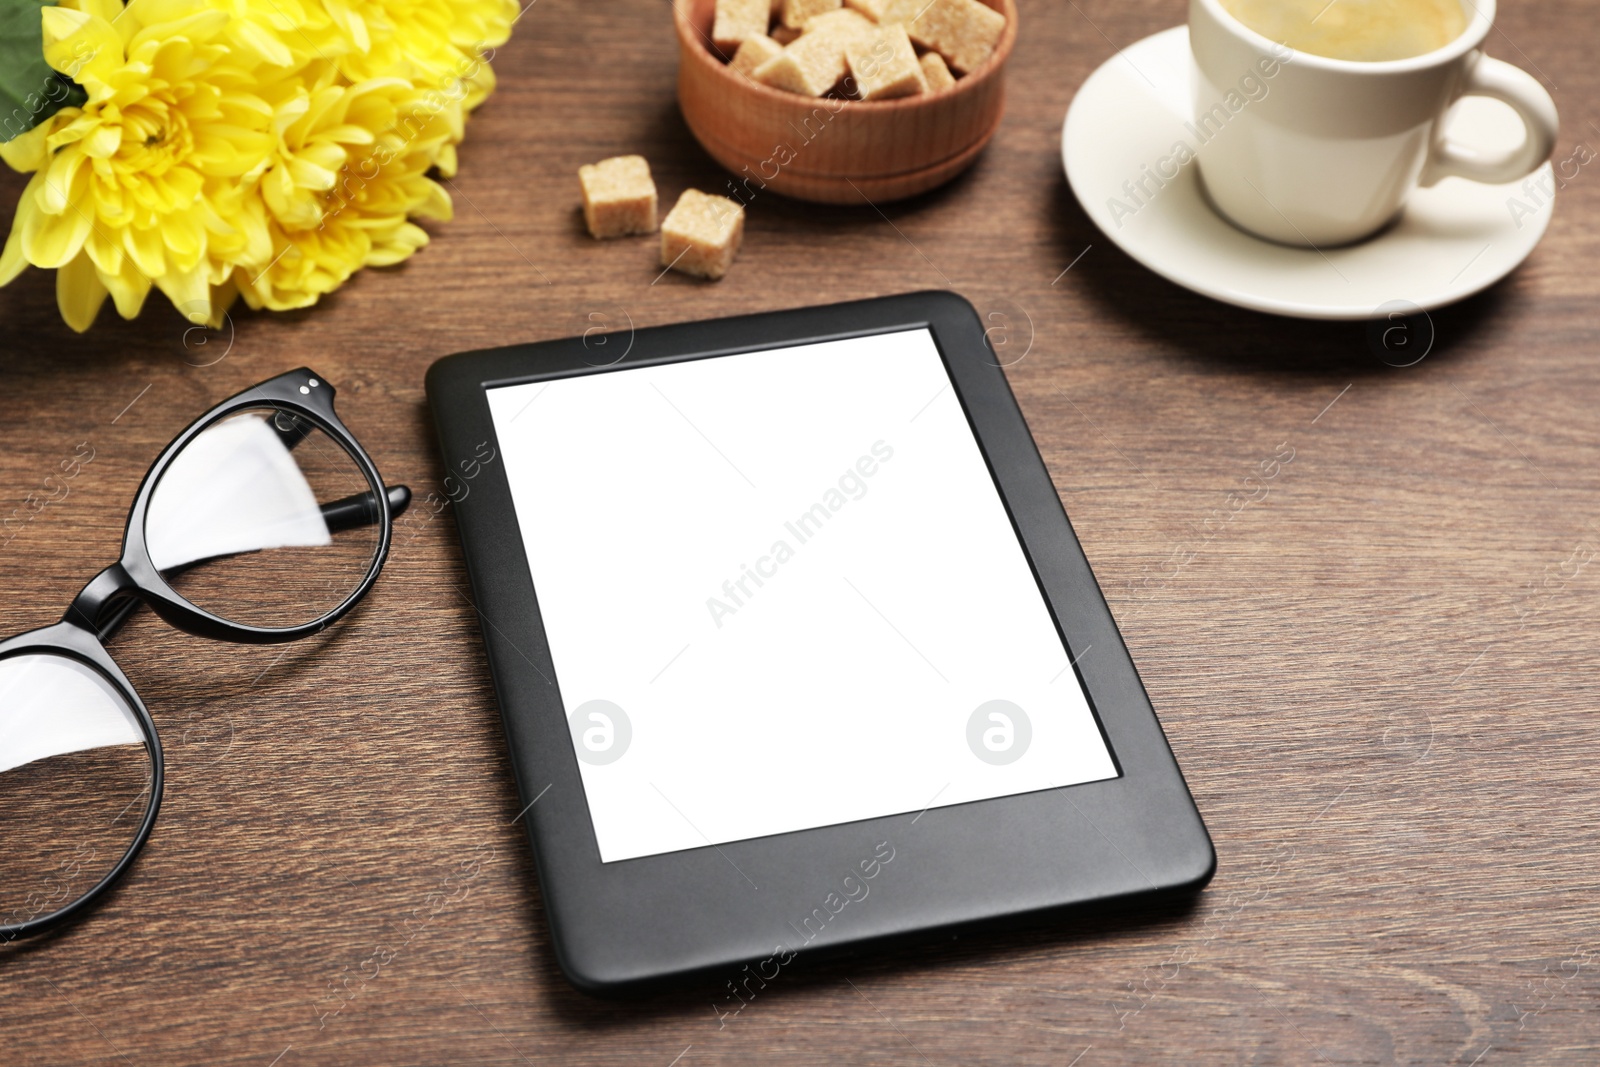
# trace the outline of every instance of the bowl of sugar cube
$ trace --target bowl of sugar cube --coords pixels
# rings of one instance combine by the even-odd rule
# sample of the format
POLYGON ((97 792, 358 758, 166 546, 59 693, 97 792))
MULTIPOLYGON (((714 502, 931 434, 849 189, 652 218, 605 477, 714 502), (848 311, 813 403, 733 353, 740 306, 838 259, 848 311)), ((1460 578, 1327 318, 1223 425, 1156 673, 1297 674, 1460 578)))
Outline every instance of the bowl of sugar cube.
POLYGON ((732 175, 720 193, 744 205, 766 190, 813 202, 847 204, 880 203, 916 195, 947 182, 971 166, 998 128, 1004 105, 1004 69, 1018 34, 1016 0, 673 0, 680 51, 678 102, 693 136, 732 175))

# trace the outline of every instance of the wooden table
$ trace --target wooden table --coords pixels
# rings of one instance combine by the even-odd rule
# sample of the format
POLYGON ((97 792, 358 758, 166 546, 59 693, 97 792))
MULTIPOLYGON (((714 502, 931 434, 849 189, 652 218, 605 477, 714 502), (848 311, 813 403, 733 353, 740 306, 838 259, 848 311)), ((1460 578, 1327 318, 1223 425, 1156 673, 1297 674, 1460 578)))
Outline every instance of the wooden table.
MULTIPOLYGON (((0 550, 0 622, 10 632, 48 623, 118 547, 126 505, 158 448, 203 408, 248 384, 305 363, 338 385, 340 410, 391 480, 436 492, 442 477, 423 400, 423 371, 435 357, 472 347, 927 288, 953 288, 1014 329, 1010 378, 1217 844, 1219 873, 1193 909, 1102 915, 1015 935, 973 937, 850 964, 797 966, 721 1026, 702 991, 620 1006, 578 995, 555 969, 451 517, 410 514, 375 594, 335 632, 284 650, 204 643, 140 617, 112 648, 151 706, 170 750, 166 803, 150 847, 112 898, 61 935, 0 951, 0 1063, 19 1064, 856 1064, 1594 1064, 1600 1057, 1599 775, 1594 661, 1600 590, 1600 372, 1595 361, 1600 167, 1584 168, 1561 194, 1548 238, 1523 268, 1488 294, 1432 316, 1438 339, 1425 361, 1401 370, 1376 359, 1363 326, 1289 322, 1220 306, 1157 279, 1110 246, 1080 211, 1060 174, 1058 127, 1076 86, 1115 49, 1184 19, 1182 4, 1025 0, 1005 125, 975 171, 944 190, 906 204, 817 209, 768 197, 751 206, 746 250, 720 285, 658 274, 650 241, 594 243, 581 232, 574 174, 580 163, 627 151, 646 154, 666 195, 725 180, 687 134, 674 106, 675 41, 661 0, 539 0, 498 58, 499 92, 474 120, 451 191, 458 215, 403 269, 366 272, 318 310, 270 316, 238 311, 220 334, 192 332, 157 300, 131 325, 110 313, 84 338, 58 323, 50 274, 33 270, 1 293, 0 515, 19 505, 83 441, 95 456, 70 489, 0 550), (1226 522, 1203 525, 1269 456, 1293 450, 1268 492, 1226 522)), ((1507 0, 1491 51, 1542 74, 1564 113, 1557 159, 1600 142, 1590 6, 1507 0)), ((8 218, 23 181, 9 175, 0 207, 8 218)))

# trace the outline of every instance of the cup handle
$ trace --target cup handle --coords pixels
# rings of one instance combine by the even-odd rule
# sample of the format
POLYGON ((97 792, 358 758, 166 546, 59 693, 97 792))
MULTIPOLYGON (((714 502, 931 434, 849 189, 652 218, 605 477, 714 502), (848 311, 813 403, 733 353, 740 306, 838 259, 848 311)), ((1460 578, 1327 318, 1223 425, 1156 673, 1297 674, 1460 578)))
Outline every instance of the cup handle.
POLYGON ((1441 136, 1435 143, 1421 180, 1421 185, 1430 186, 1445 177, 1456 176, 1483 183, 1502 184, 1516 181, 1531 173, 1548 159, 1555 146, 1559 122, 1556 106, 1549 94, 1536 79, 1518 67, 1479 53, 1467 76, 1461 96, 1479 95, 1499 100, 1512 107, 1523 121, 1526 133, 1523 142, 1518 148, 1496 153, 1487 153, 1465 146, 1441 136))

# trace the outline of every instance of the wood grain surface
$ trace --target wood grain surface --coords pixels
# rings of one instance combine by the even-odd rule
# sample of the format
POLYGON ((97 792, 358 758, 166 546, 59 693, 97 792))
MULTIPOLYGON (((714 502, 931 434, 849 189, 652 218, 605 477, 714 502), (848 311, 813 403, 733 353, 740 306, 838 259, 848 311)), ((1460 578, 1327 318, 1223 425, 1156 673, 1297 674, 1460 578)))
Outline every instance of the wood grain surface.
MULTIPOLYGON (((183 636, 142 615, 111 646, 152 709, 169 749, 165 806, 148 850, 91 917, 54 936, 0 950, 0 1063, 11 1065, 750 1064, 1247 1064, 1588 1065, 1600 1061, 1600 818, 1595 635, 1600 624, 1600 377, 1595 344, 1600 166, 1580 167, 1559 196, 1548 238, 1519 272, 1485 295, 1432 316, 1433 350, 1415 367, 1387 366, 1362 326, 1296 323, 1226 308, 1160 281, 1111 247, 1079 210, 1059 169, 1059 125, 1076 86, 1115 49, 1185 19, 1179 0, 1024 0, 1005 121, 982 161, 952 186, 901 205, 814 207, 765 196, 749 206, 745 251, 721 284, 659 273, 651 241, 591 242, 577 212, 576 167, 624 151, 649 157, 665 197, 726 180, 687 134, 673 102, 677 48, 665 0, 537 0, 497 59, 500 90, 473 122, 451 190, 458 215, 404 268, 367 272, 315 311, 274 316, 237 311, 219 333, 193 331, 155 301, 134 324, 110 315, 81 338, 58 322, 50 275, 33 270, 0 293, 0 516, 23 504, 83 441, 95 455, 70 488, 0 549, 0 624, 11 632, 49 623, 118 547, 125 507, 159 446, 213 401, 303 363, 338 385, 340 411, 391 480, 437 492, 443 473, 424 406, 423 371, 434 358, 467 348, 928 288, 953 288, 1008 325, 1009 376, 1206 819, 1221 857, 1217 878, 1191 909, 1106 915, 825 966, 797 963, 737 1015, 720 1021, 701 990, 620 1006, 578 995, 555 970, 450 514, 407 516, 383 581, 355 615, 323 637, 285 648, 239 648, 183 636), (1293 451, 1265 484, 1260 464, 1293 451)), ((1592 4, 1505 0, 1490 51, 1541 76, 1563 111, 1558 160, 1600 144, 1592 4)), ((24 182, 0 181, 7 218, 24 182)))

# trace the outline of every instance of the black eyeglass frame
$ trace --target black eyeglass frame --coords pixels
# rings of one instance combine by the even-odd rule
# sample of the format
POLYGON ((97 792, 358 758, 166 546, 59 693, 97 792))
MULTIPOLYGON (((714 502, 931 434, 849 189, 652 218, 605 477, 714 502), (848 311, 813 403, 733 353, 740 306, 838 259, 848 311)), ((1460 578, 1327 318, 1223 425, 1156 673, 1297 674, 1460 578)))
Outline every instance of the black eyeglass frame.
POLYGON ((385 563, 392 539, 393 518, 409 504, 410 492, 405 486, 386 487, 376 465, 334 412, 335 388, 306 367, 267 380, 220 403, 192 423, 161 452, 144 477, 131 508, 120 559, 96 575, 74 599, 59 623, 0 641, 0 660, 31 654, 64 656, 95 670, 132 709, 143 735, 152 766, 150 802, 141 824, 124 854, 100 881, 65 906, 18 923, 0 925, 0 942, 8 942, 52 928, 88 906, 123 875, 148 840, 160 809, 164 780, 164 753, 154 721, 138 693, 103 645, 141 602, 172 626, 197 636, 248 644, 282 643, 314 635, 345 616, 370 591, 385 563), (231 414, 251 408, 268 408, 300 418, 332 437, 356 463, 376 492, 335 505, 363 509, 363 517, 380 525, 379 543, 365 578, 341 604, 314 621, 290 627, 272 628, 232 622, 194 605, 173 590, 154 565, 146 540, 145 521, 154 491, 174 459, 195 437, 231 414))

